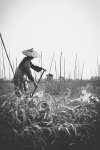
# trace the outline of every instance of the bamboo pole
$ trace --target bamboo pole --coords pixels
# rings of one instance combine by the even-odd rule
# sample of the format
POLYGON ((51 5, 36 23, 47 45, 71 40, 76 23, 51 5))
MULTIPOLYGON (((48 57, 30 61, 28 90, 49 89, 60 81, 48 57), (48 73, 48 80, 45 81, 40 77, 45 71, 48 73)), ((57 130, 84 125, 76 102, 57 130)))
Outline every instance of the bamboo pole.
POLYGON ((61 65, 62 61, 61 63, 62 56, 62 52, 61 50, 60 59, 60 82, 61 80, 62 71, 61 73, 62 70, 61 65))
POLYGON ((0 34, 1 42, 2 42, 5 52, 9 62, 10 66, 12 70, 14 76, 14 71, 9 58, 5 45, 3 41, 3 39, 1 35, 1 32, 0 34))
POLYGON ((81 81, 83 78, 83 74, 84 66, 85 60, 83 63, 81 76, 81 81))
MULTIPOLYGON (((2 53, 3 65, 3 71, 4 79, 6 79, 5 72, 5 66, 4 59, 3 50, 3 46, 2 49, 2 53)), ((2 45, 1 44, 1 46, 2 46, 2 45)))
POLYGON ((74 75, 74 80, 77 79, 77 52, 76 54, 75 62, 74 75))
POLYGON ((56 78, 57 80, 57 72, 56 61, 55 62, 55 68, 56 78))
POLYGON ((97 60, 97 68, 99 66, 98 59, 97 60))
POLYGON ((3 78, 3 68, 2 70, 2 80, 3 78))
MULTIPOLYGON (((10 68, 10 63, 9 66, 9 81, 11 79, 10 68)), ((9 59, 10 57, 10 50, 9 52, 9 59)))
POLYGON ((53 55, 51 62, 49 73, 50 74, 52 66, 52 64, 54 57, 54 52, 53 55))
POLYGON ((79 59, 78 61, 78 80, 79 78, 79 59))
POLYGON ((64 58, 64 82, 65 80, 65 56, 64 58))
POLYGON ((16 59, 16 70, 17 68, 17 57, 16 59))
POLYGON ((100 65, 98 65, 98 75, 100 78, 100 65))
POLYGON ((15 68, 14 61, 12 62, 13 66, 13 70, 15 73, 15 68))

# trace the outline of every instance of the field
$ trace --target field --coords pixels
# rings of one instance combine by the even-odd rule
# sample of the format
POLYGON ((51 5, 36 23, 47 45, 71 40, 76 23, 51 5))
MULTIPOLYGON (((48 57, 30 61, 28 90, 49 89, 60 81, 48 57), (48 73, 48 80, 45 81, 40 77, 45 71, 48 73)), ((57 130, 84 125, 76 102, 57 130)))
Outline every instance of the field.
POLYGON ((6 81, 1 80, 0 83, 0 150, 59 150, 99 150, 100 148, 100 91, 94 91, 92 87, 87 87, 87 81, 75 81, 71 80, 59 82, 60 81, 46 82, 41 82, 38 89, 34 95, 30 98, 30 94, 33 90, 33 86, 30 82, 29 93, 24 94, 19 98, 15 96, 13 88, 13 83, 6 81))

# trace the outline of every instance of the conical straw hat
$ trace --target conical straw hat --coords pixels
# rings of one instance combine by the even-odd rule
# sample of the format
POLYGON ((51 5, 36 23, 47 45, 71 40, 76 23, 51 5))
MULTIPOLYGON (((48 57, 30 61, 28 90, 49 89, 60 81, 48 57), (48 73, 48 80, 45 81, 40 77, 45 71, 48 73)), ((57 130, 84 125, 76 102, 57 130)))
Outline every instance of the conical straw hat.
POLYGON ((22 52, 24 55, 35 58, 41 57, 40 56, 38 52, 33 50, 33 47, 32 49, 24 50, 22 52))

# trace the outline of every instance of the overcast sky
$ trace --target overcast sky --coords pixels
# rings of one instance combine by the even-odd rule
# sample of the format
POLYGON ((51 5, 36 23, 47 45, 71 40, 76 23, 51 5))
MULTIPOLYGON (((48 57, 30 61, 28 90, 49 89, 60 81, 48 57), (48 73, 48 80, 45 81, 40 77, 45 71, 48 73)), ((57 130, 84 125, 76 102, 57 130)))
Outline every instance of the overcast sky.
MULTIPOLYGON (((43 59, 42 66, 47 69, 47 73, 49 73, 50 67, 51 62, 53 54, 55 51, 54 59, 51 70, 51 73, 55 75, 55 60, 58 74, 59 76, 59 69, 60 59, 59 61, 61 50, 62 52, 62 77, 64 70, 64 56, 66 61, 66 78, 70 74, 72 78, 74 74, 75 60, 76 54, 77 52, 77 67, 79 61, 79 73, 82 74, 82 66, 84 61, 83 78, 89 78, 97 74, 97 59, 100 65, 100 0, 0 0, 0 30, 8 53, 10 53, 10 58, 11 62, 15 64, 16 58, 18 59, 18 64, 24 56, 22 53, 22 50, 33 48, 40 53, 42 50, 43 59)), ((5 63, 6 69, 6 74, 8 77, 8 60, 7 60, 4 52, 5 63)), ((39 64, 39 59, 31 61, 35 64, 39 64)), ((0 59, 2 55, 2 48, 0 44, 0 59)), ((2 58, 1 60, 1 69, 2 67, 2 58)))

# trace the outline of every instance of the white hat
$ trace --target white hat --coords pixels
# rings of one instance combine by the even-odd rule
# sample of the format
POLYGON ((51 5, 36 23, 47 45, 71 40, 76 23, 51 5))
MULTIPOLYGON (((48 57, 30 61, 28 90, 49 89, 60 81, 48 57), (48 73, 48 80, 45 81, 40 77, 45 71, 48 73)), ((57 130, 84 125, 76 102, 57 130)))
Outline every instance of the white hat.
POLYGON ((30 49, 26 50, 23 50, 22 52, 23 54, 30 57, 36 58, 40 57, 39 53, 38 52, 33 50, 33 48, 30 49))

